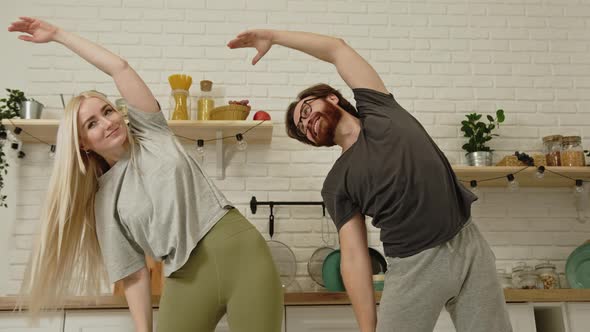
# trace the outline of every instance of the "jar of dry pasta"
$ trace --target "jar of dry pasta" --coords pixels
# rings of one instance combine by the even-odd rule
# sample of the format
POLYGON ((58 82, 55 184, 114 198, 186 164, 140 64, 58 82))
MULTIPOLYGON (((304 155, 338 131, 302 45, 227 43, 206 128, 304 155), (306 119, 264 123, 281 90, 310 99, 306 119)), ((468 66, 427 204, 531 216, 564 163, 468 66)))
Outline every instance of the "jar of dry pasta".
POLYGON ((567 136, 562 138, 561 164, 563 166, 585 166, 585 157, 583 149, 581 143, 581 136, 567 136))
POLYGON ((561 166, 561 159, 562 143, 563 135, 552 135, 543 137, 544 150, 546 158, 546 162, 547 166, 561 166))

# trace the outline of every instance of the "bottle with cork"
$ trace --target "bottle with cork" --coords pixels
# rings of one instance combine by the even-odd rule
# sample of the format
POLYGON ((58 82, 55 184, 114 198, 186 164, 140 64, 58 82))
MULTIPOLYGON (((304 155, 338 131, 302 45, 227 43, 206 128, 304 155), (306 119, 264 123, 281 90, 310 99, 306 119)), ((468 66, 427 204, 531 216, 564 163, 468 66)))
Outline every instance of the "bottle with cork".
POLYGON ((201 94, 197 102, 197 120, 209 120, 211 111, 214 107, 214 101, 211 95, 212 85, 212 81, 208 80, 201 80, 200 83, 201 94))

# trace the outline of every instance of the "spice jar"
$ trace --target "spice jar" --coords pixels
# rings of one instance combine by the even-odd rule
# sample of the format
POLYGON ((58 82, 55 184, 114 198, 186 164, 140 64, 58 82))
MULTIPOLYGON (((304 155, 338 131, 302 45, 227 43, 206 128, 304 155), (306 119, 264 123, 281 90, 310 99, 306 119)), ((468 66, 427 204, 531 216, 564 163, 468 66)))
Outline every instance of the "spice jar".
POLYGON ((581 136, 567 136, 562 138, 561 164, 563 166, 585 166, 585 157, 583 149, 581 145, 581 136))
POLYGON ((559 277, 556 271, 556 266, 548 261, 543 263, 542 263, 535 266, 535 270, 538 274, 541 281, 544 289, 555 289, 560 288, 559 283, 559 277))
POLYGON ((531 270, 532 271, 525 271, 520 274, 520 277, 519 288, 524 289, 538 289, 539 287, 540 281, 539 276, 536 272, 531 270))
POLYGON ((562 140, 563 136, 559 135, 552 135, 550 136, 543 137, 544 150, 546 158, 546 162, 547 166, 561 166, 561 162, 562 140))
MULTIPOLYGON (((524 271, 527 266, 525 262, 517 262, 515 266, 512 269, 512 282, 513 288, 520 288, 520 274, 524 271)), ((530 269, 530 267, 527 268, 530 269)))
POLYGON ((506 289, 507 288, 513 288, 512 281, 512 276, 503 269, 497 269, 497 277, 500 284, 502 288, 506 289))

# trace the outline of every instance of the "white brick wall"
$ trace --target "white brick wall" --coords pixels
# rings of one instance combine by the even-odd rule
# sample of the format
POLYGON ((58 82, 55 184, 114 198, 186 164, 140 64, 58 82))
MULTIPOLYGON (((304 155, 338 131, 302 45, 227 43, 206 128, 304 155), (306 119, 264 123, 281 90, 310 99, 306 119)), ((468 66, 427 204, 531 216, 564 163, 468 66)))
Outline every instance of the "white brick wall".
MULTIPOLYGON (((463 162, 458 124, 466 112, 492 112, 498 108, 506 109, 507 121, 492 144, 500 156, 515 150, 535 151, 541 149, 540 136, 554 133, 582 135, 585 143, 590 139, 590 74, 589 47, 590 3, 577 0, 534 0, 499 3, 492 0, 423 1, 419 3, 396 0, 344 0, 340 1, 296 0, 140 0, 83 1, 79 0, 23 0, 3 7, 0 17, 3 27, 19 15, 36 15, 79 33, 125 56, 146 80, 163 106, 167 108, 169 88, 166 79, 169 74, 180 72, 191 74, 195 81, 205 78, 213 80, 218 103, 233 99, 249 98, 255 109, 270 110, 276 125, 270 146, 251 145, 246 152, 236 153, 226 169, 227 179, 215 182, 256 225, 263 234, 267 234, 268 208, 261 207, 255 216, 246 209, 253 194, 260 200, 319 200, 321 183, 338 155, 337 149, 312 149, 291 140, 283 133, 283 110, 300 89, 317 82, 326 82, 341 88, 347 97, 352 96, 332 67, 297 52, 276 47, 255 67, 249 65, 254 51, 241 50, 231 51, 224 46, 235 34, 247 28, 262 27, 303 30, 336 35, 345 39, 373 64, 400 103, 419 119, 453 163, 463 162)), ((590 236, 590 226, 578 222, 570 189, 523 189, 516 194, 500 189, 482 189, 482 198, 474 206, 474 218, 493 248, 500 266, 510 266, 516 261, 550 259, 557 262, 561 271, 568 253, 590 236)), ((31 45, 16 41, 14 34, 1 32, 0 41, 4 46, 0 66, 0 87, 21 88, 47 106, 45 117, 56 118, 61 112, 60 92, 68 96, 83 90, 98 89, 117 99, 116 89, 108 78, 58 45, 31 45)), ((11 208, 0 211, 6 248, 0 248, 3 256, 0 278, 0 293, 13 293, 18 287, 46 188, 50 165, 44 145, 27 144, 27 159, 14 162, 11 168, 11 208)), ((298 259, 298 285, 292 289, 317 289, 306 273, 306 262, 315 247, 322 245, 320 234, 321 208, 278 207, 276 211, 276 236, 293 248, 298 259)), ((213 149, 208 147, 205 167, 210 174, 215 174, 213 149)), ((370 243, 379 249, 378 232, 370 226, 370 243)), ((194 84, 191 93, 197 95, 199 86, 194 84)))

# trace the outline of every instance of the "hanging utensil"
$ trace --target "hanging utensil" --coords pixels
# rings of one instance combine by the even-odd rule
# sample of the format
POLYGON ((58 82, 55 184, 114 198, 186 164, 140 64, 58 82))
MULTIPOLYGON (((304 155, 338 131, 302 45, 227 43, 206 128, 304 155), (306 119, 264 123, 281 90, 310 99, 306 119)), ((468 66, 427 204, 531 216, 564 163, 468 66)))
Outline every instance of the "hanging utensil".
POLYGON ((270 204, 269 229, 270 240, 266 241, 270 251, 274 262, 280 276, 283 288, 287 287, 294 281, 296 273, 296 258, 293 252, 285 243, 272 239, 274 234, 274 221, 273 204, 270 204))

